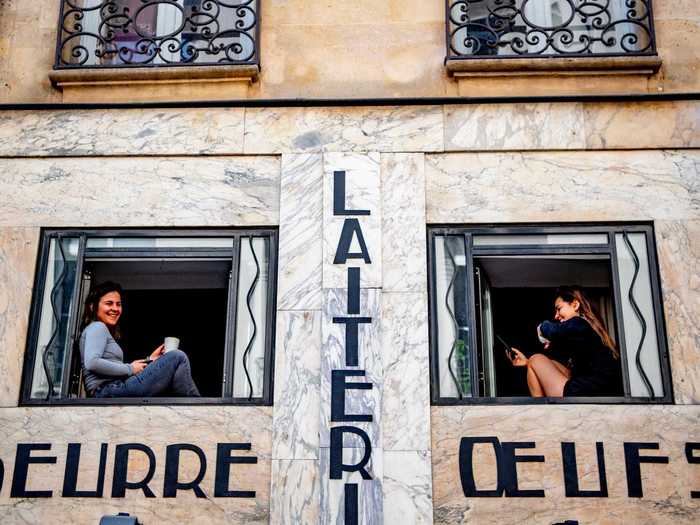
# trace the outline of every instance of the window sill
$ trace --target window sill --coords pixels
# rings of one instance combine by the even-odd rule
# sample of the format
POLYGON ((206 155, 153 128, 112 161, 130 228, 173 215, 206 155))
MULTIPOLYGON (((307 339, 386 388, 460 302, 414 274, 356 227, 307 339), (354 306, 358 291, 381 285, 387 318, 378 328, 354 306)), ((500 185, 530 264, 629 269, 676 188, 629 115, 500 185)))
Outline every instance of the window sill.
POLYGON ((63 93, 63 102, 122 102, 145 101, 198 100, 221 100, 247 97, 248 88, 252 82, 256 81, 259 73, 259 65, 230 65, 228 66, 188 66, 166 67, 123 68, 90 68, 53 70, 48 74, 52 85, 63 93))

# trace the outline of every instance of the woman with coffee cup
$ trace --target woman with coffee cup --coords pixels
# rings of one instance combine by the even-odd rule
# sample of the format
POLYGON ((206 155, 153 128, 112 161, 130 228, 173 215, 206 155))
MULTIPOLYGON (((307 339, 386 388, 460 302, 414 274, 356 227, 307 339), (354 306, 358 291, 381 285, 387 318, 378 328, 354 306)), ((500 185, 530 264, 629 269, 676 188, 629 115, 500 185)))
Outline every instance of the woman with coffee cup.
POLYGON ((122 312, 121 298, 124 292, 119 284, 111 282, 105 282, 94 287, 90 292, 85 302, 83 329, 80 339, 80 350, 84 375, 85 387, 90 396, 98 398, 121 397, 148 397, 171 393, 177 396, 199 397, 200 394, 192 378, 189 360, 185 353, 175 348, 166 352, 165 345, 161 345, 151 353, 148 359, 142 359, 127 363, 123 363, 123 352, 117 342, 120 337, 119 322, 122 312))
POLYGON ((527 383, 532 397, 593 396, 612 396, 621 395, 621 374, 619 354, 599 315, 595 312, 589 300, 578 286, 562 286, 557 289, 555 296, 555 321, 544 321, 537 327, 538 336, 548 354, 537 353, 528 358, 518 349, 510 348, 506 355, 515 367, 527 367, 527 383))

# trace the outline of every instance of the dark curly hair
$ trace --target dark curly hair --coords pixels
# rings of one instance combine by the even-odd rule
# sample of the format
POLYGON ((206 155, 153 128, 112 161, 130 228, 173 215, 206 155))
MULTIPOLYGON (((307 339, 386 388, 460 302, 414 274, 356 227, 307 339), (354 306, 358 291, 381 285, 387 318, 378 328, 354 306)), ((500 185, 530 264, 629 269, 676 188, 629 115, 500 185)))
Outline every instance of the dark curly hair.
MULTIPOLYGON (((122 287, 117 283, 110 281, 105 281, 92 287, 85 301, 81 330, 97 319, 97 309, 100 299, 105 295, 112 292, 118 292, 123 299, 124 293, 122 287)), ((119 339, 121 335, 119 327, 119 322, 110 332, 115 339, 119 339)))

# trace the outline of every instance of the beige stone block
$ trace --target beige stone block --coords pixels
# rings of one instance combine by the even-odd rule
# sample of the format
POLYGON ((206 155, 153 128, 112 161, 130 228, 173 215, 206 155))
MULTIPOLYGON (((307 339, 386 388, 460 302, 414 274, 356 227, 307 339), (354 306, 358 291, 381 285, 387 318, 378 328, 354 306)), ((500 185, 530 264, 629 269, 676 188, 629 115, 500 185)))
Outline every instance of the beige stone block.
POLYGON ((0 349, 0 378, 0 407, 16 407, 20 396, 23 354, 25 350, 35 265, 37 255, 39 236, 39 228, 23 228, 8 227, 0 229, 0 349))
POLYGON ((675 219, 686 219, 696 216, 700 209, 697 164, 700 154, 697 150, 671 150, 667 151, 645 151, 565 152, 442 154, 426 156, 427 223, 453 223, 599 221, 617 221, 675 219))
MULTIPOLYGON (((34 451, 35 456, 56 456, 56 464, 30 465, 27 487, 33 490, 52 490, 53 498, 10 499, 9 487, 0 494, 0 521, 7 524, 48 522, 58 516, 68 522, 97 523, 102 515, 126 511, 137 516, 143 523, 194 523, 198 524, 249 523, 261 524, 269 522, 270 493, 271 407, 172 406, 166 407, 43 407, 0 410, 0 457, 5 462, 6 476, 12 476, 17 443, 40 442, 51 444, 51 451, 34 451), (190 443, 202 449, 207 459, 206 473, 200 485, 206 497, 197 499, 192 491, 179 491, 176 498, 163 498, 163 487, 166 446, 177 443, 190 443), (126 490, 126 498, 111 498, 115 450, 116 444, 141 443, 152 449, 155 456, 155 473, 149 485, 156 498, 146 498, 140 490, 126 490), (104 492, 102 499, 61 498, 68 443, 82 443, 78 479, 78 489, 95 490, 100 443, 108 443, 104 492), (214 478, 216 467, 217 443, 251 443, 251 451, 233 451, 232 455, 257 457, 257 463, 231 464, 229 480, 229 490, 254 490, 256 498, 234 498, 214 497, 214 478)), ((129 456, 127 480, 141 479, 147 471, 148 463, 143 453, 133 451, 129 456)), ((179 473, 182 481, 194 478, 199 469, 199 462, 192 452, 182 452, 179 473)))
MULTIPOLYGON (((656 21, 655 26, 658 52, 665 63, 657 81, 662 91, 697 92, 700 87, 700 50, 697 43, 700 32, 700 14, 693 17, 686 16, 679 10, 677 19, 660 20, 656 21)), ((697 13, 697 4, 693 10, 697 13)))
MULTIPOLYGON (((570 519, 585 523, 624 524, 633 523, 667 523, 696 524, 700 503, 690 498, 690 491, 700 487, 700 475, 696 465, 688 464, 684 451, 685 443, 700 439, 698 421, 700 410, 696 407, 652 406, 541 406, 472 406, 432 408, 432 450, 434 511, 435 523, 468 523, 491 524, 554 523, 570 519), (535 442, 535 448, 517 450, 517 455, 544 455, 544 463, 518 463, 518 485, 519 489, 544 490, 545 498, 503 497, 464 497, 459 475, 459 449, 461 437, 496 436, 500 441, 535 442), (595 444, 598 440, 604 444, 605 468, 609 497, 579 498, 565 497, 561 442, 575 442, 580 486, 581 490, 597 490, 599 486, 595 444), (623 442, 650 442, 659 444, 659 450, 642 450, 641 455, 661 455, 669 458, 668 464, 641 464, 643 498, 628 497, 623 442)), ((476 445, 473 458, 477 489, 493 489, 496 485, 495 458, 492 447, 476 445)))
POLYGON ((404 106, 400 107, 275 108, 251 108, 246 111, 245 152, 249 154, 267 154, 280 152, 357 151, 381 151, 388 152, 411 151, 441 151, 443 147, 443 131, 442 110, 441 106, 404 106))
POLYGON ((445 151, 476 150, 585 149, 585 138, 583 132, 583 116, 581 104, 571 103, 539 103, 525 104, 489 104, 445 106, 445 151))
POLYGON ((205 108, 190 109, 71 110, 67 111, 11 111, 0 113, 0 156, 85 156, 148 155, 202 155, 243 153, 244 110, 240 108, 211 109, 205 108))
POLYGON ((700 103, 696 101, 680 101, 676 102, 655 102, 640 104, 606 103, 583 103, 583 112, 585 124, 585 140, 587 149, 631 149, 690 148, 700 147, 700 103))
POLYGON ((695 404, 700 403, 700 331, 697 322, 700 317, 700 220, 687 221, 656 221, 655 232, 661 282, 672 377, 675 402, 683 404, 695 404))
POLYGON ((4 178, 0 183, 0 224, 30 226, 145 226, 248 226, 277 225, 279 221, 279 157, 260 157, 202 158, 175 157, 169 158, 97 158, 5 159, 0 162, 4 178))

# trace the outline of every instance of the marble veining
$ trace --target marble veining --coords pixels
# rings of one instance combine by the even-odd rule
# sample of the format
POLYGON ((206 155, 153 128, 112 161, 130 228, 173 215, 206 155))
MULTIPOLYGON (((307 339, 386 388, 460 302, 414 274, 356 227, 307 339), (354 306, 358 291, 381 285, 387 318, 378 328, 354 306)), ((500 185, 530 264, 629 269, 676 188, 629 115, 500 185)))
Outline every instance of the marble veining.
POLYGON ((278 309, 321 310, 321 300, 323 224, 323 163, 321 154, 283 154, 282 159, 280 200, 279 262, 278 289, 278 309))
MULTIPOLYGON (((361 287, 380 287, 382 283, 382 228, 380 162, 379 153, 360 154, 356 153, 324 153, 323 212, 323 288, 338 288, 347 287, 347 267, 361 267, 361 287), (371 262, 366 264, 363 259, 349 258, 345 264, 333 264, 344 224, 347 219, 354 219, 358 220, 371 262), (346 171, 346 209, 369 210, 371 215, 355 216, 333 216, 333 184, 335 171, 346 171)), ((356 235, 350 246, 350 253, 359 253, 360 247, 356 235)))
POLYGON ((285 460, 298 459, 317 459, 319 442, 320 378, 321 344, 321 311, 278 311, 277 318, 273 432, 273 458, 285 460))
POLYGON ((244 153, 259 154, 294 152, 345 151, 443 151, 443 122, 441 106, 401 106, 394 107, 286 108, 248 108, 246 112, 244 153))
POLYGON ((594 155, 584 152, 498 153, 426 155, 426 179, 427 223, 437 223, 552 221, 589 221, 683 219, 695 216, 700 212, 700 181, 698 177, 700 154, 697 150, 673 150, 669 151, 598 152, 594 155))
MULTIPOLYGON (((367 382, 373 385, 372 390, 347 390, 345 404, 346 414, 370 414, 374 417, 372 422, 351 422, 353 426, 360 428, 366 432, 373 447, 381 448, 383 373, 382 350, 382 340, 381 291, 376 289, 362 289, 360 296, 360 317, 372 317, 372 323, 359 324, 358 333, 358 368, 345 366, 346 346, 345 325, 332 322, 333 317, 347 317, 347 289, 323 289, 324 298, 322 324, 320 419, 320 447, 330 447, 330 427, 338 424, 330 422, 331 408, 331 370, 365 370, 365 377, 348 377, 347 382, 367 382)), ((363 447, 362 442, 353 435, 345 435, 344 447, 363 447)))
POLYGON ((383 486, 384 492, 384 521, 388 524, 433 524, 433 518, 431 455, 429 450, 417 451, 391 451, 385 450, 383 458, 384 474, 383 486))
MULTIPOLYGON (((343 473, 343 478, 339 480, 330 480, 330 448, 321 448, 320 470, 321 480, 320 504, 321 508, 319 524, 324 525, 340 525, 344 523, 344 483, 358 483, 358 525, 380 525, 391 523, 385 520, 384 512, 383 451, 379 448, 373 448, 371 459, 365 468, 373 479, 364 481, 359 472, 343 473)), ((344 464, 356 464, 360 462, 365 450, 358 448, 344 448, 342 454, 344 464)))
POLYGON ((430 404, 427 293, 398 293, 382 292, 382 351, 383 373, 382 420, 382 435, 384 450, 430 450, 430 404))
POLYGON ((585 149, 585 141, 582 105, 577 103, 527 103, 523 104, 501 104, 449 105, 445 106, 445 151, 479 150, 483 151, 531 149, 539 150, 576 149, 585 149))
MULTIPOLYGON (((690 500, 690 490, 698 490, 697 466, 688 464, 684 450, 685 443, 700 441, 699 426, 700 408, 683 406, 595 406, 591 405, 531 406, 489 406, 431 407, 434 515, 436 523, 479 523, 489 524, 552 523, 568 519, 588 523, 626 524, 631 523, 696 523, 700 505, 697 500, 690 500), (521 453, 545 456, 545 463, 521 463, 518 468, 519 487, 525 489, 543 489, 545 498, 465 498, 460 484, 458 455, 460 439, 465 436, 496 436, 502 441, 535 442, 537 447, 521 453), (603 442, 609 496, 605 498, 565 498, 562 468, 561 442, 575 442, 581 489, 595 490, 599 486, 595 442, 603 442), (669 464, 645 464, 641 466, 644 498, 628 498, 623 442, 659 442, 659 450, 652 453, 669 457, 669 464)), ((492 449, 481 447, 474 451, 474 464, 477 486, 484 488, 496 486, 495 458, 492 449)))
POLYGON ((192 108, 188 109, 134 109, 106 110, 34 111, 19 111, 3 112, 0 116, 0 156, 55 156, 59 157, 133 155, 207 155, 243 153, 244 112, 243 108, 192 108))
POLYGON ((279 225, 279 186, 280 168, 279 159, 274 157, 228 158, 195 158, 175 157, 166 159, 133 158, 7 159, 0 160, 3 176, 0 184, 0 225, 41 226, 61 225, 80 226, 220 226, 279 225))
POLYGON ((0 378, 0 407, 10 407, 17 406, 20 389, 23 358, 25 348, 36 257, 38 248, 39 228, 0 228, 0 378))
POLYGON ((382 154, 381 159, 382 231, 382 250, 383 290, 420 292, 426 289, 426 252, 425 187, 424 154, 382 154))
POLYGON ((272 478, 270 523, 282 525, 311 524, 317 524, 320 520, 320 495, 321 491, 320 464, 319 460, 272 460, 272 478))

